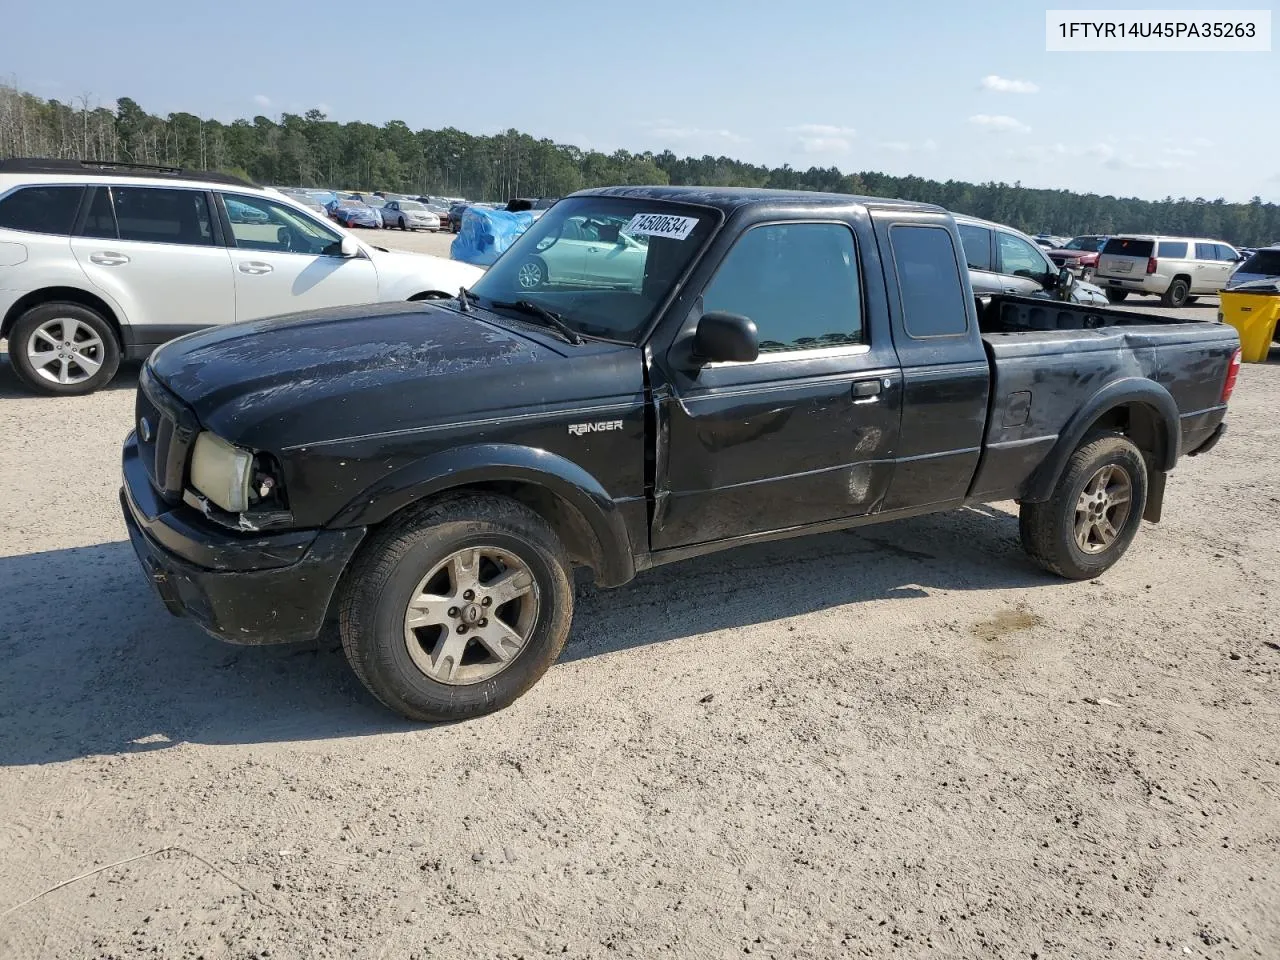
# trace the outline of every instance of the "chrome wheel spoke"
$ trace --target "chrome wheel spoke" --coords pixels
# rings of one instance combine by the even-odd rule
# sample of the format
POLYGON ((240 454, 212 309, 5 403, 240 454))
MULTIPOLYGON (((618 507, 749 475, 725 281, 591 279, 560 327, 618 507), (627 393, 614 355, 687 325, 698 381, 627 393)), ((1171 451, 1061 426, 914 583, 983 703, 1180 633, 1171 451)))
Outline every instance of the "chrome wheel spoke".
POLYGON ((34 353, 30 353, 28 357, 33 367, 44 367, 50 363, 58 357, 58 350, 54 350, 42 351, 34 353))
POLYGON ((463 656, 468 642, 466 637, 446 628, 441 634, 431 653, 431 675, 444 682, 453 681, 462 665, 463 656))
POLYGON ((503 662, 510 661, 523 647, 525 640, 518 632, 499 619, 492 618, 486 627, 477 630, 476 637, 494 657, 503 662))
POLYGON ((474 590, 479 584, 479 567, 480 555, 477 549, 467 549, 454 554, 450 559, 450 572, 455 596, 461 595, 465 590, 470 589, 474 590))
POLYGON ((33 339, 38 338, 56 349, 61 345, 61 341, 56 338, 43 327, 36 330, 33 339))
POLYGON ((101 362, 87 355, 83 352, 77 352, 74 357, 74 361, 84 372, 88 376, 94 375, 101 367, 101 362))
POLYGON ((63 384, 67 384, 71 382, 69 373, 70 363, 69 359, 62 357, 59 361, 58 381, 63 384))
POLYGON ((498 578, 490 583, 482 585, 483 594, 491 598, 494 610, 509 602, 526 594, 533 588, 533 576, 526 570, 516 568, 505 572, 498 578))
POLYGON ((431 594, 419 594, 409 605, 409 609, 406 619, 406 625, 409 629, 435 625, 448 625, 450 620, 447 612, 454 604, 454 598, 431 594))

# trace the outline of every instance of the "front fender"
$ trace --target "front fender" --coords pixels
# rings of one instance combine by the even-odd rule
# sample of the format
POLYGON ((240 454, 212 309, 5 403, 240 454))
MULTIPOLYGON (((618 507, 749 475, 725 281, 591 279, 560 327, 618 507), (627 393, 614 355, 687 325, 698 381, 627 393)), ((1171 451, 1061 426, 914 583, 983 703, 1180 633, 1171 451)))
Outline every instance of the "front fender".
POLYGON ((440 493, 480 483, 504 482, 532 485, 545 489, 575 509, 589 527, 599 549, 597 577, 602 585, 617 585, 631 579, 635 573, 634 559, 626 526, 617 505, 597 479, 578 464, 545 450, 510 444, 477 444, 438 452, 392 473, 350 501, 328 525, 337 527, 377 525, 408 505, 440 493))
POLYGON ((1120 407, 1139 403, 1149 409, 1154 417, 1158 436, 1162 442, 1153 465, 1161 473, 1171 471, 1176 464, 1181 444, 1180 433, 1180 415, 1175 401, 1165 388, 1149 379, 1133 377, 1111 382, 1084 404, 1068 422, 1059 435, 1058 441, 1030 479, 1020 501, 1025 502, 1043 502, 1049 499, 1069 460, 1091 428, 1107 413, 1120 407))

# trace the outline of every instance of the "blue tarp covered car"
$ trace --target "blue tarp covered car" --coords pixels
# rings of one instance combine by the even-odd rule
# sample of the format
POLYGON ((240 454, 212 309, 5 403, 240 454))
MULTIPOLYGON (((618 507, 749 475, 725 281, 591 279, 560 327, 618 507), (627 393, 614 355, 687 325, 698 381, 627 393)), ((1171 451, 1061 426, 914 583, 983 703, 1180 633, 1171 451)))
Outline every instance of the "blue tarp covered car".
POLYGON ((535 219, 529 211, 516 213, 471 206, 462 212, 460 231, 451 244, 451 259, 482 266, 490 266, 535 219))

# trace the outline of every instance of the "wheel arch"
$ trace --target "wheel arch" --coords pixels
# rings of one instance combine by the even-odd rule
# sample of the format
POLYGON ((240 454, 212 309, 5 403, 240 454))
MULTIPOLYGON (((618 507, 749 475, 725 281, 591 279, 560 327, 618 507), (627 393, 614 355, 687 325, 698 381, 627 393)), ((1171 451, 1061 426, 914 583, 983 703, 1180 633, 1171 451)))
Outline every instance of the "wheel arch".
POLYGON ((0 337, 7 337, 13 326, 24 313, 33 308, 47 303, 62 302, 72 302, 100 313, 113 329, 119 345, 123 347, 124 340, 121 323, 116 312, 103 298, 79 288, 67 286, 48 286, 25 294, 12 304, 0 322, 0 337))
MULTIPOLYGON (((1181 445, 1180 418, 1176 403, 1165 387, 1143 378, 1127 378, 1110 384, 1091 398, 1067 423, 1049 454, 1031 477, 1020 500, 1024 502, 1044 502, 1050 498, 1072 455, 1086 436, 1101 429, 1124 433, 1143 452, 1153 473, 1162 475, 1173 469, 1177 461, 1181 445)), ((1151 486, 1154 493, 1160 484, 1153 475, 1151 486)))
POLYGON ((597 582, 604 586, 618 586, 635 576, 635 561, 624 521, 615 502, 595 477, 577 464, 549 452, 505 443, 463 447, 441 452, 401 469, 351 500, 331 521, 330 526, 378 526, 395 521, 405 510, 442 497, 477 492, 502 495, 518 501, 543 517, 558 534, 573 562, 590 568, 597 582))

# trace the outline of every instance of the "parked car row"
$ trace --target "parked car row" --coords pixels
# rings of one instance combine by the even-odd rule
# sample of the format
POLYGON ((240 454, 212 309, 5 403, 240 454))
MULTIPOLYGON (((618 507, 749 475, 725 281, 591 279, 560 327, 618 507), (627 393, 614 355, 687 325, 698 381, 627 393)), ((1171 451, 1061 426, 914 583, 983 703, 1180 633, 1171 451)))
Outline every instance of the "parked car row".
MULTIPOLYGON (((121 360, 143 358, 169 339, 206 327, 340 305, 450 297, 482 275, 478 267, 424 254, 386 251, 359 240, 292 196, 229 176, 76 161, 77 160, 0 160, 0 250, 8 250, 0 299, 0 337, 7 337, 13 370, 31 389, 50 394, 86 394, 110 382, 121 360)), ((352 201, 342 201, 347 223, 358 220, 352 201)))

